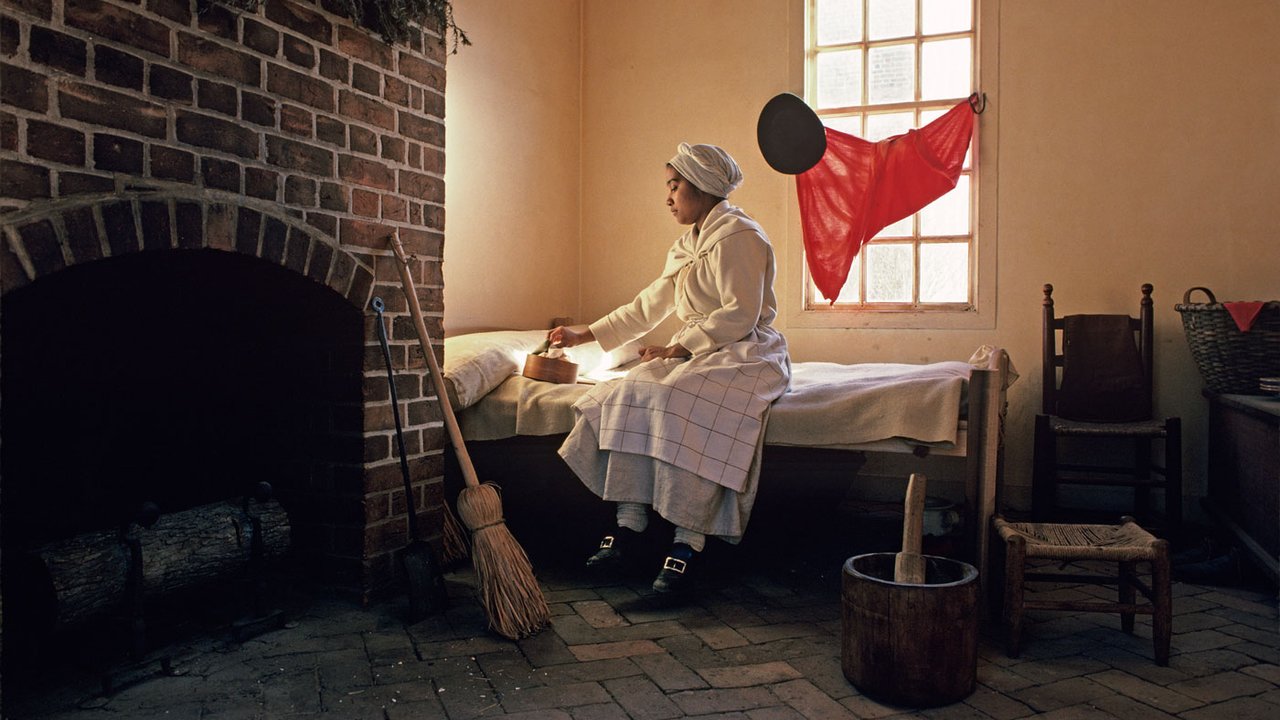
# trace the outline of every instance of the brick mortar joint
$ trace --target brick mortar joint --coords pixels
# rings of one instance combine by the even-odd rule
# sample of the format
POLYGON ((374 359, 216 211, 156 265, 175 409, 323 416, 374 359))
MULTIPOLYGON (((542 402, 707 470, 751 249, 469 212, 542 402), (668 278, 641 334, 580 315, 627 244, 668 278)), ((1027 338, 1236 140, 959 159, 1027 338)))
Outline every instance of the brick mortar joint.
MULTIPOLYGON (((148 55, 143 59, 148 70, 162 60, 165 67, 177 68, 194 79, 226 83, 228 78, 185 63, 175 57, 160 57, 139 48, 58 23, 54 22, 47 24, 30 20, 25 21, 28 25, 52 28, 85 42, 92 48, 98 46, 126 49, 148 55)), ((398 117, 400 113, 409 112, 442 124, 445 118, 425 113, 419 108, 404 106, 383 96, 368 94, 347 82, 329 78, 320 73, 318 66, 310 69, 279 65, 284 69, 324 83, 334 92, 336 103, 338 91, 361 93, 369 100, 378 102, 398 117)), ((258 53, 245 45, 212 35, 200 35, 198 29, 171 23, 172 28, 181 29, 236 51, 245 53, 265 62, 257 84, 251 85, 232 80, 229 84, 241 91, 265 92, 267 76, 274 58, 258 53)), ((37 72, 51 81, 60 83, 69 80, 87 82, 89 77, 65 73, 31 60, 29 46, 27 52, 6 58, 6 62, 23 69, 37 72)), ((443 96, 443 89, 419 82, 392 69, 380 68, 379 73, 404 82, 421 91, 443 96)), ((364 122, 359 118, 332 113, 344 122, 359 125, 372 132, 399 131, 364 122)), ((148 92, 135 90, 124 94, 143 99, 152 97, 148 92)), ((407 54, 427 62, 433 62, 400 48, 396 56, 407 54)), ((91 66, 93 53, 89 49, 86 60, 87 66, 91 66)), ((51 118, 58 116, 56 111, 39 116, 51 118)), ((171 122, 175 106, 168 107, 171 122)), ((441 147, 424 142, 423 147, 441 147)), ((113 92, 125 92, 121 89, 112 88, 113 92)), ((149 141, 154 138, 142 136, 149 141)), ((90 125, 88 129, 99 127, 90 125)))
POLYGON ((28 279, 35 277, 37 274, 35 270, 31 259, 27 253, 25 246, 17 232, 16 227, 5 225, 0 230, 9 249, 17 259, 28 279))
POLYGON ((350 256, 356 266, 371 273, 375 270, 372 265, 359 259, 359 255, 380 255, 381 253, 357 253, 341 245, 338 239, 301 219, 280 211, 280 204, 227 191, 200 188, 178 183, 162 183, 170 186, 155 190, 141 190, 88 194, 30 202, 24 207, 6 214, 0 221, 0 227, 4 228, 6 236, 15 235, 17 227, 47 219, 57 223, 67 212, 85 207, 95 208, 126 202, 135 204, 146 201, 171 203, 188 202, 200 206, 207 226, 207 209, 216 206, 225 206, 237 209, 248 209, 279 221, 290 231, 297 230, 313 238, 322 238, 334 249, 350 256))
MULTIPOLYGON (((402 422, 402 431, 407 433, 423 430, 437 429, 443 427, 443 421, 436 420, 422 423, 423 424, 411 424, 406 421, 402 422)), ((357 436, 367 439, 372 438, 393 437, 397 434, 393 427, 392 429, 374 430, 364 430, 359 432, 357 436)), ((417 453, 410 453, 408 457, 416 458, 430 455, 433 452, 428 450, 417 453)), ((376 406, 376 403, 370 403, 371 406, 376 406)))
MULTIPOLYGON (((405 457, 409 460, 415 460, 443 455, 443 453, 446 448, 442 447, 408 453, 405 457)), ((389 458, 369 461, 362 466, 367 470, 377 469, 392 465, 398 465, 399 461, 398 456, 393 455, 389 458)), ((370 433, 373 435, 380 436, 394 435, 394 431, 387 432, 370 433)), ((441 475, 434 475, 427 479, 439 477, 441 475)), ((434 423, 438 426, 442 423, 434 423)))
MULTIPOLYGON (((363 27, 345 15, 333 14, 318 3, 305 5, 308 10, 324 17, 331 24, 331 36, 323 40, 303 35, 296 30, 270 19, 264 12, 230 8, 234 14, 238 37, 242 36, 244 20, 250 19, 281 34, 297 38, 310 45, 338 51, 341 43, 340 28, 346 28, 363 34, 377 44, 384 45, 389 49, 393 67, 387 68, 379 67, 380 71, 400 73, 399 66, 403 55, 444 70, 448 61, 443 62, 424 51, 419 51, 404 43, 385 43, 376 32, 363 27)), ((210 40, 234 49, 240 49, 265 58, 269 56, 200 28, 198 13, 193 13, 189 22, 185 24, 143 6, 114 0, 104 0, 104 4, 118 8, 156 23, 172 33, 170 53, 178 39, 176 33, 184 31, 203 40, 210 40)), ((14 15, 20 22, 28 25, 56 29, 72 37, 98 40, 101 36, 66 23, 65 4, 54 2, 50 19, 29 13, 20 5, 6 8, 6 13, 14 15)), ((423 43, 440 41, 440 34, 419 25, 423 35, 423 43)), ((155 54, 132 45, 121 45, 136 51, 155 54)), ((110 41, 114 45, 121 43, 110 41)))
MULTIPOLYGON (((137 100, 163 106, 168 124, 172 125, 178 111, 184 110, 196 116, 233 123, 241 122, 244 118, 225 116, 210 108, 194 103, 178 103, 153 95, 150 91, 104 85, 85 76, 70 74, 24 58, 5 58, 6 64, 38 74, 59 88, 69 83, 90 85, 137 100)), ((231 86, 241 94, 248 92, 265 96, 279 103, 297 107, 309 113, 340 121, 345 125, 358 127, 376 135, 394 134, 401 139, 406 138, 399 127, 388 128, 336 110, 326 111, 304 104, 287 96, 270 93, 263 84, 248 85, 189 66, 177 64, 176 68, 196 81, 208 81, 231 86)), ((179 148, 186 146, 167 137, 163 139, 128 129, 115 128, 75 118, 63 118, 54 102, 48 112, 41 113, 20 107, 8 107, 16 117, 49 121, 58 120, 60 125, 80 131, 107 131, 151 143, 159 142, 179 148)), ((443 172, 421 169, 405 163, 385 163, 386 158, 374 153, 365 153, 311 139, 302 139, 286 134, 278 136, 283 139, 333 151, 351 153, 356 157, 379 162, 389 168, 402 169, 443 180, 443 172)), ((414 117, 444 125, 444 118, 373 95, 361 95, 364 99, 379 102, 399 120, 400 114, 409 113, 414 117)), ((318 77, 338 92, 355 90, 338 81, 318 77)), ((265 136, 281 132, 280 128, 273 126, 250 128, 257 134, 265 136)), ((444 146, 411 138, 405 141, 416 143, 425 149, 444 150, 444 146)), ((423 85, 419 89, 443 95, 443 90, 423 85)), ((244 159, 233 153, 220 152, 230 158, 244 159)), ((199 147, 199 151, 218 153, 216 149, 199 147)))

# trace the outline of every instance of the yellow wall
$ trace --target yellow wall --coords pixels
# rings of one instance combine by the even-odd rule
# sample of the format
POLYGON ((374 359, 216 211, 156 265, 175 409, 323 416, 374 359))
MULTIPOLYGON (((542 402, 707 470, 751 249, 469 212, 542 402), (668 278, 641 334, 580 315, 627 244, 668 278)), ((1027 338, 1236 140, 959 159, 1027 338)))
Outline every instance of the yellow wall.
MULTIPOLYGON (((1280 151, 1280 71, 1272 59, 1280 20, 1280 4, 1269 0, 1237 0, 1212 4, 1189 0, 1005 2, 1000 17, 999 153, 1000 311, 997 332, 1027 370, 1039 373, 1037 296, 1043 282, 1053 282, 1060 307, 1100 313, 1132 302, 1138 282, 1151 282, 1156 289, 1157 412, 1184 417, 1188 494, 1202 495, 1206 454, 1206 411, 1200 376, 1188 351, 1179 315, 1173 308, 1191 286, 1209 286, 1221 300, 1280 298, 1280 151)), ((1040 384, 1034 378, 1013 395, 1014 469, 1029 468, 1029 431, 1040 384)))
POLYGON ((1280 37, 1280 4, 1270 0, 1048 0, 983 2, 983 82, 991 106, 979 121, 981 159, 998 177, 984 188, 983 246, 996 248, 997 303, 990 330, 834 330, 786 326, 799 292, 793 287, 799 229, 791 180, 768 169, 755 146, 755 123, 760 107, 778 91, 802 92, 800 0, 505 1, 459 1, 458 18, 475 43, 449 61, 446 275, 446 326, 543 325, 551 316, 568 314, 587 322, 632 297, 660 268, 665 249, 680 231, 663 207, 662 167, 680 140, 721 144, 739 160, 747 180, 732 200, 754 215, 772 236, 779 259, 783 328, 797 360, 916 361, 963 358, 982 342, 1008 347, 1023 378, 1011 389, 1007 468, 1015 502, 1030 473, 1030 422, 1038 406, 1041 285, 1053 282, 1061 312, 1137 311, 1138 285, 1151 281, 1156 289, 1158 412, 1184 416, 1190 512, 1203 485, 1205 421, 1201 385, 1173 306, 1189 286, 1207 285, 1222 299, 1274 299, 1280 295, 1280 70, 1274 61, 1274 38, 1280 37), (548 160, 580 159, 580 173, 558 166, 555 181, 547 176, 548 160), (546 255, 558 260, 537 265, 552 275, 530 283, 528 264, 546 255))
POLYGON ((777 242, 786 233, 787 178, 770 170, 758 151, 755 132, 759 110, 774 94, 790 88, 787 44, 790 3, 773 1, 704 0, 699 2, 661 0, 657 2, 586 2, 584 15, 583 252, 583 318, 591 320, 627 301, 662 268, 666 248, 684 231, 667 212, 664 167, 681 141, 716 144, 727 150, 740 163, 745 180, 730 200, 750 212, 777 242))
POLYGON ((575 314, 579 303, 578 270, 580 207, 580 12, 577 0, 462 0, 455 3, 456 21, 473 42, 448 59, 446 100, 446 247, 443 266, 445 288, 445 328, 447 334, 489 329, 545 327, 552 317, 575 314))

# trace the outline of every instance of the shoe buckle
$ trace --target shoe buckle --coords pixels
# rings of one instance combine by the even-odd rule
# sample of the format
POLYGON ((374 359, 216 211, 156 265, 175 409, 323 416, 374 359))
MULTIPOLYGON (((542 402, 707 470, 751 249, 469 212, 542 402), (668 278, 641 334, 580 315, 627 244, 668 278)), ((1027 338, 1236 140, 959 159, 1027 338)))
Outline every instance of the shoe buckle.
POLYGON ((682 574, 686 571, 687 565, 687 561, 669 556, 665 558, 662 569, 682 574))
POLYGON ((599 546, 600 549, 609 549, 613 547, 615 540, 615 536, 608 535, 603 538, 599 546))

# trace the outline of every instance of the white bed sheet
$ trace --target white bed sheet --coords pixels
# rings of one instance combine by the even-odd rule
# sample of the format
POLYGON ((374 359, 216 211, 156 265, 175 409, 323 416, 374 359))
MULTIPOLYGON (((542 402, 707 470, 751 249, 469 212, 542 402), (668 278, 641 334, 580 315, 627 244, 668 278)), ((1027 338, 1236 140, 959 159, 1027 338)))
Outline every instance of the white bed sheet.
MULTIPOLYGON (((957 444, 965 389, 973 367, 969 362, 953 361, 920 365, 876 363, 845 365, 833 363, 794 363, 790 390, 773 404, 766 429, 765 444, 843 448, 887 441, 946 447, 957 444)), ((517 435, 550 435, 568 433, 574 422, 573 404, 586 389, 587 384, 559 385, 513 375, 481 399, 457 415, 465 440, 479 441, 501 439, 517 435)))

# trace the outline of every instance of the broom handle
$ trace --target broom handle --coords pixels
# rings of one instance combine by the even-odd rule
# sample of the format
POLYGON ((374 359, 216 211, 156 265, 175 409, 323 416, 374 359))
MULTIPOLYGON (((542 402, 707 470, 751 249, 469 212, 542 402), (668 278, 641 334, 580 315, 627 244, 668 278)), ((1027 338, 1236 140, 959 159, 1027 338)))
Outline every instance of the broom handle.
POLYGON ((480 484, 468 452, 446 391, 444 380, 433 350, 424 322, 414 283, 408 265, 408 261, 398 235, 392 234, 387 238, 398 261, 397 265, 408 304, 417 332, 420 344, 428 365, 433 385, 443 412, 444 421, 447 429, 466 483, 469 487, 476 487, 480 484))

